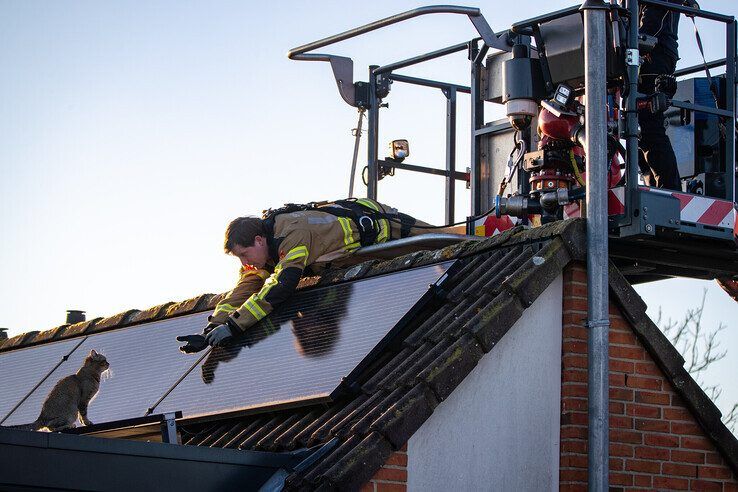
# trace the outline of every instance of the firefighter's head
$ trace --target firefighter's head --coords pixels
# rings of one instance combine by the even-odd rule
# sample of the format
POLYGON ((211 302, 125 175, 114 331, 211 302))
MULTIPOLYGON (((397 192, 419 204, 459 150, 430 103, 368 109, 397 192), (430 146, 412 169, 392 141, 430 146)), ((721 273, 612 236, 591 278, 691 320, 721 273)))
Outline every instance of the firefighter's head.
POLYGON ((240 260, 242 265, 259 268, 263 268, 269 259, 268 246, 264 227, 262 219, 254 217, 240 217, 233 220, 228 226, 225 234, 224 249, 226 253, 235 256, 240 260))

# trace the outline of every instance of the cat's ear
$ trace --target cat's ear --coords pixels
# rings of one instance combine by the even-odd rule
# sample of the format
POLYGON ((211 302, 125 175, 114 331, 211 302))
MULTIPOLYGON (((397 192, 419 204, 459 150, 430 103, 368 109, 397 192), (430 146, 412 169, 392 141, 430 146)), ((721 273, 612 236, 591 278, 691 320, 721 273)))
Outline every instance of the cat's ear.
POLYGON ((89 355, 92 357, 94 357, 98 355, 98 353, 93 349, 91 350, 89 355))

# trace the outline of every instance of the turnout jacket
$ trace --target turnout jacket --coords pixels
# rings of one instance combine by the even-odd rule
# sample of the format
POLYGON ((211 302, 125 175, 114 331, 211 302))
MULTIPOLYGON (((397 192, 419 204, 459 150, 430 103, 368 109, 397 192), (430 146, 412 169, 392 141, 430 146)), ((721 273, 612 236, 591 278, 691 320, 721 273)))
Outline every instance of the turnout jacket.
MULTIPOLYGON (((271 260, 265 269, 242 267, 237 285, 219 302, 209 320, 213 324, 227 323, 245 331, 265 317, 278 305, 293 294, 305 269, 309 266, 314 272, 329 263, 345 261, 360 246, 358 225, 350 218, 337 216, 313 209, 279 214, 274 219, 273 233, 267 238, 271 260)), ((378 232, 375 244, 401 237, 401 224, 385 219, 378 219, 375 227, 378 232)), ((397 210, 369 199, 360 199, 359 202, 375 210, 395 214, 397 210)), ((424 229, 410 228, 408 236, 430 232, 424 229)), ((415 225, 429 225, 420 221, 415 221, 415 225)))

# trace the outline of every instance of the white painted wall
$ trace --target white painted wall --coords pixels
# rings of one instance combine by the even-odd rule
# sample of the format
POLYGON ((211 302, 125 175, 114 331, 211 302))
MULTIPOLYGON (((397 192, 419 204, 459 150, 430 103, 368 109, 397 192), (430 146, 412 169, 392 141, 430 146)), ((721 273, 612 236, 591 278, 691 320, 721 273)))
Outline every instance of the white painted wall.
POLYGON ((562 280, 560 275, 526 311, 495 348, 483 357, 479 364, 446 401, 440 404, 429 419, 408 441, 408 491, 454 491, 493 490, 497 491, 558 490, 560 414, 562 310, 562 280))

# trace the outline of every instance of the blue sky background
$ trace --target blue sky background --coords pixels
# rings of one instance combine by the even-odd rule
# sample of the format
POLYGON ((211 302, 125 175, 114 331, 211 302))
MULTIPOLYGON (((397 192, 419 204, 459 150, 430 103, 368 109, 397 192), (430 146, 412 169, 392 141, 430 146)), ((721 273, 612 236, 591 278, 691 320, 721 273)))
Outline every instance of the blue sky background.
MULTIPOLYGON (((14 334, 63 324, 66 309, 85 309, 90 318, 230 289, 237 277, 237 261, 222 254, 222 233, 230 218, 291 202, 346 196, 357 113, 339 98, 328 64, 289 61, 287 49, 423 4, 401 0, 390 2, 289 1, 268 3, 165 1, 131 2, 0 0, 0 324, 14 334)), ((706 380, 724 385, 723 409, 738 399, 738 305, 711 282, 672 280, 637 288, 655 314, 660 305, 666 316, 679 319, 687 308, 697 306, 704 287, 708 289, 704 326, 729 325, 721 338, 729 356, 709 370, 706 380)), ((472 24, 463 16, 434 15, 415 20, 332 47, 329 52, 350 55, 355 61, 355 80, 366 80, 367 65, 387 63, 474 38, 472 24)), ((395 84, 382 117, 381 142, 408 137, 414 163, 443 166, 445 100, 439 91, 395 84)), ((380 199, 436 224, 443 220, 443 179, 401 173, 380 183, 380 199)), ((574 4, 562 0, 477 3, 494 30, 506 29, 513 22, 574 4)), ((468 65, 463 53, 401 72, 467 84, 468 65)), ((468 162, 468 97, 460 94, 458 168, 468 162)), ((710 60, 725 56, 719 24, 699 22, 710 60)), ((681 67, 699 63, 691 25, 681 20, 681 67)), ((703 0, 702 8, 738 15, 735 0, 703 0)), ((469 195, 462 185, 458 185, 457 220, 467 214, 469 195)), ((488 106, 487 119, 502 117, 499 109, 488 106)))

